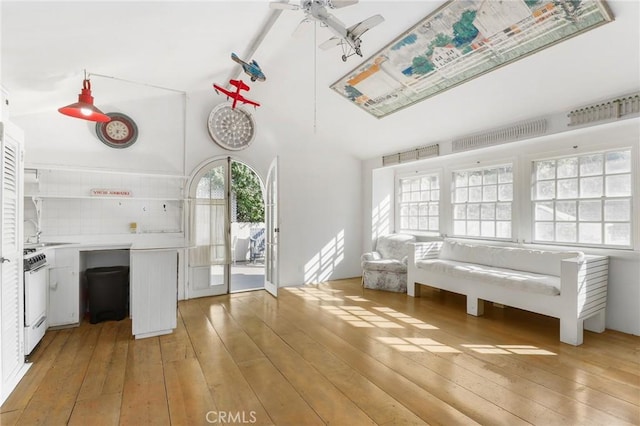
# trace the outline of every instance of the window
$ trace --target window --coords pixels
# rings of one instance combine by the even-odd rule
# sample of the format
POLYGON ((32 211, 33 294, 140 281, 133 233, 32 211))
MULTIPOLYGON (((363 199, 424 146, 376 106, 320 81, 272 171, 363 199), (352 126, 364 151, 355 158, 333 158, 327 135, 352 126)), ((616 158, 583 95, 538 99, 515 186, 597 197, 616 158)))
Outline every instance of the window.
POLYGON ((452 177, 453 231, 454 235, 461 236, 496 238, 507 239, 512 237, 513 172, 511 164, 487 168, 453 172, 452 177))
POLYGON ((399 181, 399 204, 400 232, 439 232, 439 176, 434 174, 408 178, 401 178, 399 181))
POLYGON ((632 203, 631 174, 631 150, 618 150, 578 156, 538 161, 533 162, 533 179, 532 190, 534 226, 534 241, 541 242, 574 243, 595 246, 631 246, 631 207, 632 203))

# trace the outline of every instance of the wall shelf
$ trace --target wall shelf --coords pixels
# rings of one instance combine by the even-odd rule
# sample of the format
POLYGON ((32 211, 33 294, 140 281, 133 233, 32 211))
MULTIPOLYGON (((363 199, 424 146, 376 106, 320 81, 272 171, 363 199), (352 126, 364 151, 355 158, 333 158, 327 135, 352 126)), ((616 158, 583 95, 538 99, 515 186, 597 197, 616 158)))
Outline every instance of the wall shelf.
POLYGON ((25 164, 25 171, 29 170, 44 171, 57 171, 79 173, 104 174, 108 174, 125 175, 158 178, 172 178, 181 179, 186 181, 190 177, 176 174, 157 173, 150 171, 143 172, 139 171, 120 170, 116 170, 95 168, 91 169, 81 168, 77 168, 59 165, 47 165, 25 164))
POLYGON ((185 177, 177 175, 164 175, 113 171, 54 168, 36 169, 36 178, 33 183, 25 185, 25 196, 45 199, 50 198, 65 199, 117 199, 121 200, 164 201, 182 201, 185 181, 185 177), (131 195, 123 197, 108 195, 92 195, 92 191, 97 189, 129 191, 131 195))
MULTIPOLYGON (((25 203, 25 209, 40 208, 42 233, 51 237, 59 235, 108 235, 125 234, 133 224, 144 233, 170 233, 183 232, 185 205, 184 186, 187 178, 180 175, 157 174, 142 172, 127 172, 111 170, 93 170, 63 167, 48 166, 35 169, 35 179, 25 187, 25 199, 32 199, 34 203, 25 203), (116 194, 127 194, 122 197, 116 194)), ((38 213, 28 211, 28 217, 38 218, 38 213)))
POLYGON ((45 199, 85 199, 102 200, 135 201, 156 201, 179 202, 186 201, 186 199, 180 198, 158 197, 114 197, 102 196, 80 195, 61 195, 49 194, 45 195, 39 194, 25 194, 24 197, 26 198, 45 199))

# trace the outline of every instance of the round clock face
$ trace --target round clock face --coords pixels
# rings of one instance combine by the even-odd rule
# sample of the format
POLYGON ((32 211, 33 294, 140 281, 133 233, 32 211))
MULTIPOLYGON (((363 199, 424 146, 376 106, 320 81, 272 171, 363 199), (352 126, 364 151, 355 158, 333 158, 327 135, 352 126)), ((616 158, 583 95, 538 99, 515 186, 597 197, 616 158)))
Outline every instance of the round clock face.
POLYGON ((251 143, 255 135, 255 124, 251 115, 241 108, 236 107, 234 110, 229 104, 221 104, 213 108, 208 119, 208 128, 211 138, 219 145, 223 148, 230 150, 240 150, 248 147, 251 143))
POLYGON ((138 136, 138 131, 137 126, 133 120, 125 114, 119 113, 107 113, 108 116, 111 117, 111 121, 104 123, 100 122, 96 124, 96 133, 99 139, 108 146, 115 148, 125 148, 135 143, 138 136))

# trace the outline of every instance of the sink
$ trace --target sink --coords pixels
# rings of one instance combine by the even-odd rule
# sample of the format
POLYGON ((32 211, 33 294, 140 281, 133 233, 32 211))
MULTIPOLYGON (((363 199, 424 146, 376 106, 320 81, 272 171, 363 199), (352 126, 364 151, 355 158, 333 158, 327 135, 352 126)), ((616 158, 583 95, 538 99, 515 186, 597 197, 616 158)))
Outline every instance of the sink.
POLYGON ((65 242, 41 242, 39 243, 25 243, 24 246, 25 249, 34 248, 42 248, 56 246, 71 244, 73 243, 65 242))

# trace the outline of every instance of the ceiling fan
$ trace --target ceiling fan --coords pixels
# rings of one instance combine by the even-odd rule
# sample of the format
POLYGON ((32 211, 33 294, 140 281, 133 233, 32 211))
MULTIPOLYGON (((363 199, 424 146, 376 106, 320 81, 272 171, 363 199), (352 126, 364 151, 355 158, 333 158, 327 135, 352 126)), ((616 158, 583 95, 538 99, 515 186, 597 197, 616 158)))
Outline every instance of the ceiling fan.
POLYGON ((288 1, 278 2, 274 1, 269 4, 272 9, 303 10, 309 13, 312 9, 322 7, 328 7, 332 9, 340 8, 352 5, 358 3, 360 0, 302 0, 298 5, 289 3, 288 1))
POLYGON ((335 46, 341 46, 343 50, 342 60, 346 61, 348 57, 355 54, 363 56, 360 48, 361 42, 360 36, 368 30, 384 21, 384 18, 380 15, 375 15, 354 25, 347 27, 337 18, 327 11, 327 7, 331 9, 336 9, 352 5, 358 3, 358 0, 305 0, 297 4, 293 4, 286 2, 271 2, 269 6, 273 9, 294 10, 304 10, 305 16, 294 32, 296 36, 304 25, 312 21, 316 21, 329 28, 335 35, 335 36, 318 46, 323 49, 327 49, 335 46))
POLYGON ((298 4, 294 4, 286 2, 271 2, 269 6, 273 9, 294 10, 302 10, 306 15, 294 32, 295 36, 302 28, 303 24, 311 22, 312 20, 320 22, 336 32, 342 37, 346 36, 346 29, 344 24, 334 16, 327 11, 327 7, 333 9, 345 7, 358 3, 358 0, 345 0, 341 1, 335 0, 303 0, 298 4))

